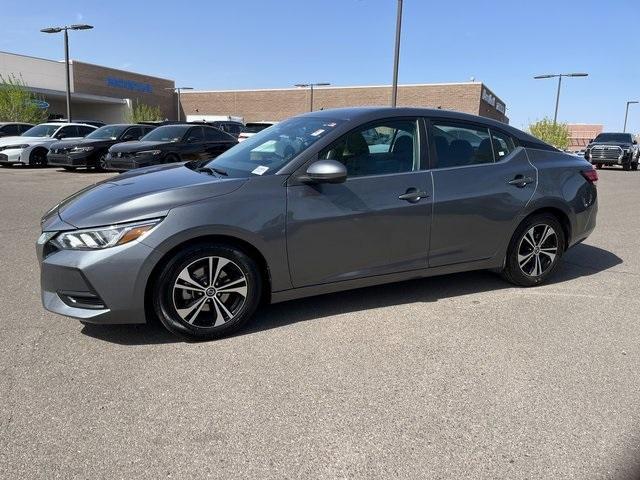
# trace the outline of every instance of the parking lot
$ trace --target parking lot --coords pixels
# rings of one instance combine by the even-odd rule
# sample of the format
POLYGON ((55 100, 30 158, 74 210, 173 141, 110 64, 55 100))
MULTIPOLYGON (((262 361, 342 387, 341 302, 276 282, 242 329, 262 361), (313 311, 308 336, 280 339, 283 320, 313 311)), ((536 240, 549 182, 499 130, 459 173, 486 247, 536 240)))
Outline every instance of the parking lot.
POLYGON ((589 239, 566 254, 560 271, 548 285, 530 289, 517 289, 489 272, 458 274, 311 298, 267 307, 246 330, 234 337, 204 344, 179 341, 156 325, 96 327, 45 312, 40 304, 38 270, 34 249, 42 213, 62 198, 87 185, 113 175, 45 169, 0 169, 2 265, 0 276, 3 285, 0 346, 0 476, 7 478, 408 478, 636 478, 640 468, 640 327, 640 256, 640 173, 601 169, 599 226, 589 239))

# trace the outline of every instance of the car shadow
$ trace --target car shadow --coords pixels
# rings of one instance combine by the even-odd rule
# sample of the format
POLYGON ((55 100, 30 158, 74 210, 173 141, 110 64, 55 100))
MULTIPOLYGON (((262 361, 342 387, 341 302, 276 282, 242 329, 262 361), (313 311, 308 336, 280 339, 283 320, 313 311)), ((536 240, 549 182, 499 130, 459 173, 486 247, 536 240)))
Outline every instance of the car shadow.
MULTIPOLYGON (((265 306, 260 309, 247 327, 234 335, 240 336, 334 315, 413 303, 434 303, 440 300, 471 294, 513 288, 517 288, 503 280, 496 274, 486 271, 475 271, 400 282, 323 295, 265 306)), ((557 272, 550 278, 547 284, 558 284, 578 278, 596 274, 621 264, 623 260, 613 253, 591 245, 581 244, 574 247, 566 253, 557 272)), ((157 321, 139 325, 85 325, 82 330, 83 334, 98 339, 123 345, 136 345, 159 344, 192 341, 171 335, 157 321)))

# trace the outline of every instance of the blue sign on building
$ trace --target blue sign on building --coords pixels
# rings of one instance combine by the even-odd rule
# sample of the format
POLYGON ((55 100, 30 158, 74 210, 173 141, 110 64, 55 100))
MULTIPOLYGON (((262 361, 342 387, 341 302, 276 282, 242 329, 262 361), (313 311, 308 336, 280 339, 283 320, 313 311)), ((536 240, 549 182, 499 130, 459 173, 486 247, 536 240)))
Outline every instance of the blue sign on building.
POLYGON ((153 90, 151 85, 147 83, 138 82, 115 77, 107 77, 106 82, 109 87, 125 89, 139 92, 148 93, 152 93, 153 90))

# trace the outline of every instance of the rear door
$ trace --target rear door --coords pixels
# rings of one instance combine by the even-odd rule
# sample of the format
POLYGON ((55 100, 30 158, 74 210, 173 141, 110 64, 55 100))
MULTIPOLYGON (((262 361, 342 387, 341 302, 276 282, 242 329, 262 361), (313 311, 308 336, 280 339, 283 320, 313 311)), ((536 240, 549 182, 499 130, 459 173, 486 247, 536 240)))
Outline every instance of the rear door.
POLYGON ((535 191, 537 180, 536 170, 530 163, 523 148, 517 146, 516 140, 504 132, 479 124, 433 118, 428 122, 433 180, 433 216, 429 258, 429 266, 433 267, 488 259, 495 256, 511 235, 516 221, 535 191))
POLYGON ((203 127, 199 126, 195 127, 192 127, 184 138, 185 142, 181 147, 181 154, 182 160, 200 160, 206 157, 203 127))
POLYGON ((354 129, 318 153, 318 159, 332 159, 342 163, 347 167, 348 177, 345 183, 309 185, 293 183, 287 187, 287 246, 291 276, 294 287, 299 287, 426 268, 431 208, 431 183, 429 173, 424 170, 426 149, 425 134, 422 124, 417 118, 380 120, 354 129))

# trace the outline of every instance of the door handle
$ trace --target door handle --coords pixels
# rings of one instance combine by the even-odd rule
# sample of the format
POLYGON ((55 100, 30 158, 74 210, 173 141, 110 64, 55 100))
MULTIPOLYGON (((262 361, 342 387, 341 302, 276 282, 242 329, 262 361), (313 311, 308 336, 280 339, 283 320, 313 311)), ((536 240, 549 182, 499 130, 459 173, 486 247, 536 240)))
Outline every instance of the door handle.
POLYGON ((424 191, 420 191, 416 188, 412 187, 412 188, 407 189, 406 193, 399 195, 398 199, 407 201, 410 203, 416 203, 424 198, 428 198, 428 194, 424 191))
POLYGON ((513 179, 507 182, 509 185, 513 185, 518 187, 521 188, 525 187, 527 184, 535 182, 533 181, 535 180, 531 177, 526 177, 522 175, 516 175, 513 179))

